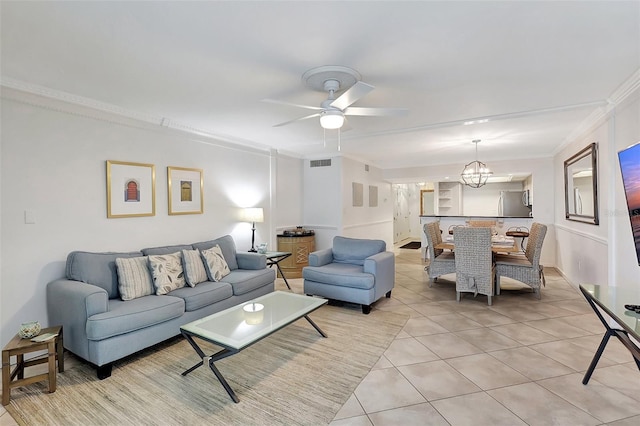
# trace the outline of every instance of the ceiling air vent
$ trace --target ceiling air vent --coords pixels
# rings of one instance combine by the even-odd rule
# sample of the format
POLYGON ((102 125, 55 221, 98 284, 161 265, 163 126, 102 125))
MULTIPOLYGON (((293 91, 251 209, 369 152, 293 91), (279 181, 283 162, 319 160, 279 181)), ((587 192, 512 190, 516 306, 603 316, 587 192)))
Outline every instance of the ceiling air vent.
POLYGON ((310 167, 326 167, 331 166, 331 159, 323 159, 321 160, 311 160, 310 163, 310 167))

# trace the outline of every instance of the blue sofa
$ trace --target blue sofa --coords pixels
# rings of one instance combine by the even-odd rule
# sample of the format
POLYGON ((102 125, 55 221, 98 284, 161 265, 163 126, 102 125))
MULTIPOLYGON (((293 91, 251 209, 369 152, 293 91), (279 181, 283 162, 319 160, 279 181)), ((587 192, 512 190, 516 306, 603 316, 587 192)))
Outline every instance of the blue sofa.
POLYGON ((304 294, 321 296, 330 299, 360 304, 364 314, 370 314, 371 304, 384 296, 390 297, 395 281, 395 257, 393 253, 386 251, 386 243, 381 240, 358 239, 335 236, 333 242, 333 247, 311 253, 309 257, 309 266, 303 268, 304 288, 304 294))
POLYGON ((96 366, 99 379, 111 376, 112 362, 180 334, 180 326, 268 293, 274 291, 275 271, 266 267, 266 256, 254 253, 237 252, 233 238, 227 235, 218 239, 186 245, 163 246, 124 253, 94 253, 75 251, 69 254, 66 263, 66 278, 53 281, 46 286, 49 324, 63 326, 65 348, 71 352, 96 366), (206 281, 192 287, 186 286, 172 291, 164 295, 149 295, 125 301, 120 298, 115 259, 174 253, 181 250, 209 249, 219 244, 231 272, 218 282, 206 281))

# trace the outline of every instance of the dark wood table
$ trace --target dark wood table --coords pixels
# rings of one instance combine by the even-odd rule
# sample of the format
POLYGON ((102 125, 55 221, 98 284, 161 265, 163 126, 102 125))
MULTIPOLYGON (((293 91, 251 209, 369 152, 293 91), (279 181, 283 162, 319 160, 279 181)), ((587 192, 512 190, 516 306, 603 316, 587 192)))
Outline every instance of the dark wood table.
POLYGON ((606 330, 602 340, 583 379, 582 384, 587 384, 611 336, 616 337, 631 353, 640 370, 640 350, 629 336, 640 342, 640 314, 626 309, 623 305, 640 305, 640 289, 630 289, 597 285, 583 284, 578 287, 595 313, 602 323, 606 330), (600 309, 606 313, 619 327, 613 326, 605 319, 600 309))
POLYGON ((523 252, 525 252, 524 242, 525 238, 529 237, 529 233, 528 230, 518 229, 516 230, 508 230, 505 234, 506 236, 510 236, 516 238, 521 238, 521 247, 523 252))

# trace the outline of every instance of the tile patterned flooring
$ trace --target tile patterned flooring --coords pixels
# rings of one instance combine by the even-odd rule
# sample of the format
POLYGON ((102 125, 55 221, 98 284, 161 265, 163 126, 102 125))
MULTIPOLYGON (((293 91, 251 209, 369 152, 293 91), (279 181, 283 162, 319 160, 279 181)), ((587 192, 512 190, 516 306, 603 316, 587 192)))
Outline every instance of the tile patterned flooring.
POLYGON ((489 307, 485 296, 465 294, 459 304, 455 300, 455 275, 443 276, 430 288, 424 276, 420 250, 396 249, 396 283, 391 299, 382 299, 372 308, 409 314, 410 318, 401 332, 337 414, 330 426, 447 425, 595 425, 627 426, 640 424, 640 374, 629 352, 614 338, 610 341, 588 385, 582 385, 582 379, 605 330, 578 290, 569 285, 555 269, 546 268, 547 284, 539 301, 529 290, 519 286, 516 281, 502 280, 507 286, 489 307))
MULTIPOLYGON (((372 308, 408 314, 410 318, 404 328, 337 414, 330 426, 445 425, 595 425, 628 426, 640 424, 640 373, 627 350, 615 338, 610 341, 588 385, 581 385, 582 378, 601 340, 604 329, 579 292, 568 284, 556 270, 546 269, 547 286, 542 289, 542 299, 538 301, 529 290, 513 285, 494 298, 493 306, 488 306, 486 296, 465 294, 459 304, 455 299, 455 275, 443 276, 430 288, 424 276, 420 250, 396 249, 396 284, 390 299, 382 299, 372 308)), ((17 425, 2 406, 0 410, 0 426, 17 425)), ((295 292, 302 293, 302 279, 289 280, 295 292)), ((286 289, 282 280, 278 278, 277 289, 286 289)), ((345 309, 361 309, 346 305, 345 309)))

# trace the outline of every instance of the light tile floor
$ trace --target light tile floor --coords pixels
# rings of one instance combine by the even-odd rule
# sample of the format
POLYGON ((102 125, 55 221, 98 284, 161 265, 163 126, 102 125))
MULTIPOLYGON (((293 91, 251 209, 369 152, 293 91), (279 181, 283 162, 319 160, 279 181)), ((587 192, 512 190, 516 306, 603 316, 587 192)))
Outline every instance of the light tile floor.
POLYGON ((443 425, 640 425, 640 374, 629 352, 614 338, 610 341, 588 385, 582 385, 582 379, 605 330, 578 290, 569 285, 555 269, 545 268, 547 283, 540 301, 527 289, 512 281, 500 296, 494 297, 493 306, 488 306, 486 296, 465 294, 459 304, 455 300, 455 275, 443 276, 430 288, 424 274, 420 250, 396 249, 396 283, 391 299, 381 299, 373 308, 407 314, 411 317, 401 332, 337 414, 330 426, 443 425))
MULTIPOLYGON (((407 314, 411 316, 404 328, 337 414, 330 426, 445 425, 592 425, 630 426, 640 424, 640 373, 627 350, 617 340, 611 339, 588 385, 581 385, 582 378, 601 340, 604 329, 579 292, 568 284, 555 269, 544 269, 548 284, 542 291, 542 300, 537 300, 530 291, 514 285, 495 298, 492 306, 488 306, 486 296, 464 295, 460 303, 455 301, 455 275, 443 276, 430 288, 423 274, 424 265, 419 250, 396 249, 396 284, 390 299, 383 298, 372 308, 407 314)), ((0 407, 0 426, 17 425, 4 407, 0 407)), ((302 293, 302 279, 289 280, 295 292, 302 293)), ((74 357, 65 357, 65 367, 70 368, 74 357)), ((286 289, 282 279, 277 279, 277 289, 286 289)), ((344 309, 361 309, 356 306, 345 306, 344 309)))

